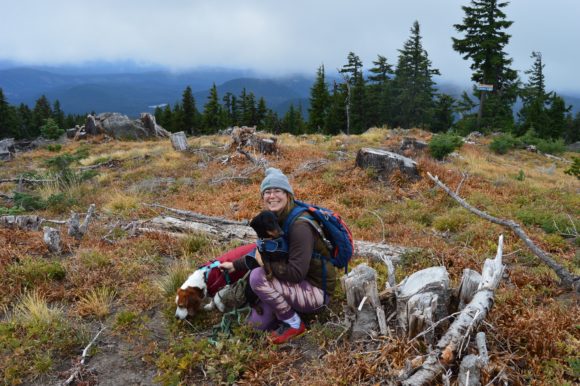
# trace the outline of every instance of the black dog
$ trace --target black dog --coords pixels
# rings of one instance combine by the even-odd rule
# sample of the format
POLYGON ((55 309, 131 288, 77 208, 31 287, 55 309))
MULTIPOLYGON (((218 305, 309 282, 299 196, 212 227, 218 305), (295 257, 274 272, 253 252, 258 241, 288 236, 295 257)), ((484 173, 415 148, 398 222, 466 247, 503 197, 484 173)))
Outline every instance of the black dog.
POLYGON ((277 216, 273 211, 264 210, 251 220, 250 225, 255 231, 259 239, 258 244, 258 248, 268 280, 272 280, 272 263, 279 262, 287 263, 288 257, 288 253, 285 240, 282 237, 284 233, 279 224, 277 216))

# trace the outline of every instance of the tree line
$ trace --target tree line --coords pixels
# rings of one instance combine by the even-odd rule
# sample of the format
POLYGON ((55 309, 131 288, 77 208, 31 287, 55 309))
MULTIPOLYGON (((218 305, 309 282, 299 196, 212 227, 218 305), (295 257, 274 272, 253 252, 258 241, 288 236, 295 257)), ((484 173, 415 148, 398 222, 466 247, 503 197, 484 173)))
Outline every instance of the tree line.
MULTIPOLYGON (((339 80, 328 82, 324 65, 318 68, 310 93, 307 119, 301 105, 291 105, 282 117, 268 107, 265 100, 244 89, 238 96, 228 92, 220 98, 214 83, 205 104, 199 107, 188 85, 183 92, 181 101, 155 109, 156 122, 172 132, 184 131, 192 135, 212 134, 229 126, 253 126, 274 132, 337 134, 343 132, 349 134, 361 133, 371 127, 417 127, 436 132, 452 131, 464 135, 475 130, 486 132, 499 131, 521 136, 527 134, 546 139, 562 138, 567 142, 580 141, 580 112, 574 117, 562 97, 547 89, 542 54, 536 51, 531 52, 532 66, 524 73, 529 76, 525 84, 519 77, 517 71, 511 68, 512 60, 504 50, 512 36, 506 32, 514 22, 508 20, 503 10, 509 3, 496 0, 472 0, 469 5, 462 7, 465 15, 461 23, 455 24, 454 28, 462 36, 452 39, 453 49, 470 63, 474 85, 470 93, 465 92, 458 98, 439 92, 433 77, 441 74, 432 64, 427 51, 423 47, 419 21, 415 21, 410 30, 410 36, 399 50, 396 65, 391 64, 384 55, 377 55, 370 68, 365 69, 359 56, 352 52, 347 55, 347 63, 338 69, 339 80), (514 117, 513 107, 519 97, 523 106, 514 117)), ((24 104, 16 108, 7 104, 0 90, 0 136, 30 137, 36 135, 49 117, 60 127, 72 127, 79 122, 79 116, 63 115, 57 100, 52 108, 44 96, 40 98, 31 112, 24 104)))

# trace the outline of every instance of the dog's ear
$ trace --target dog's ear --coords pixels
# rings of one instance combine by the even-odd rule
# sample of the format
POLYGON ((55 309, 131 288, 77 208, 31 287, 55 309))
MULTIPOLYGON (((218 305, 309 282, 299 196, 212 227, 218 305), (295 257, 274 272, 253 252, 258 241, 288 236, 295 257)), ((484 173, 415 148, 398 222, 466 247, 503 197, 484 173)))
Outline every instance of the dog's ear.
POLYGON ((182 288, 178 289, 178 306, 181 307, 187 308, 189 313, 192 314, 200 309, 204 296, 203 292, 200 288, 194 287, 187 287, 184 291, 182 288))
POLYGON ((267 233, 271 238, 276 239, 282 236, 283 234, 283 232, 278 226, 277 229, 272 229, 267 230, 267 233))

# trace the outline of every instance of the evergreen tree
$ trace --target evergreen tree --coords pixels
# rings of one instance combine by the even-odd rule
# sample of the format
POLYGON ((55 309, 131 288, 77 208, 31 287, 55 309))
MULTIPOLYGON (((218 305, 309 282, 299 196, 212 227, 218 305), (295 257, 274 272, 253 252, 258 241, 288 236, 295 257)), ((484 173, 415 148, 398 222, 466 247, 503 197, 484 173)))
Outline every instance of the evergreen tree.
POLYGON ((32 112, 32 127, 30 127, 29 132, 33 137, 40 135, 40 129, 46 122, 46 120, 52 116, 52 112, 50 104, 46 96, 42 95, 36 102, 34 108, 32 112))
POLYGON ((511 108, 517 96, 517 72, 509 67, 513 60, 508 58, 504 50, 511 36, 505 32, 514 22, 506 20, 506 14, 501 10, 510 3, 499 0, 472 0, 469 6, 462 6, 465 14, 462 24, 455 24, 454 28, 459 32, 464 34, 464 38, 453 38, 453 49, 462 55, 464 60, 470 59, 473 63, 469 66, 473 71, 472 78, 474 82, 493 85, 493 91, 484 100, 479 91, 475 91, 475 95, 485 103, 480 107, 481 123, 483 127, 508 130, 513 126, 513 114, 511 108))
POLYGON ((53 104, 52 113, 52 117, 55 121, 56 125, 64 130, 65 128, 65 115, 61 108, 60 103, 57 99, 53 104))
POLYGON ((411 29, 411 36, 404 44, 403 48, 399 50, 398 64, 395 73, 394 86, 396 94, 395 107, 397 112, 395 124, 407 128, 418 126, 422 127, 430 122, 430 113, 433 107, 433 99, 435 92, 435 83, 432 79, 432 75, 440 75, 439 70, 432 68, 427 51, 423 49, 421 41, 420 28, 418 21, 415 21, 411 29))
POLYGON ((566 128, 563 136, 566 143, 574 143, 580 141, 580 112, 577 112, 573 119, 571 114, 568 115, 567 118, 566 128))
POLYGON ((174 106, 173 111, 171 115, 171 127, 174 131, 175 132, 183 131, 185 132, 189 132, 187 128, 184 125, 184 115, 183 110, 180 104, 176 103, 174 106))
POLYGON ((227 92, 222 99, 223 103, 223 110, 225 114, 226 118, 226 126, 233 126, 237 124, 236 114, 237 110, 236 102, 236 98, 231 92, 227 92))
POLYGON ((246 89, 243 88, 238 101, 238 122, 240 125, 251 126, 256 125, 257 110, 256 106, 255 95, 251 92, 247 93, 246 89))
POLYGON ((269 128, 265 124, 266 117, 268 113, 268 109, 266 105, 265 99, 261 96, 260 98, 257 105, 256 114, 256 123, 259 128, 269 128))
POLYGON ((39 130, 33 130, 33 113, 27 105, 21 103, 17 110, 17 114, 19 126, 15 131, 19 134, 16 137, 20 139, 25 138, 32 138, 39 135, 39 130))
POLYGON ((567 128, 567 116, 571 110, 572 106, 566 106, 564 99, 555 93, 552 93, 550 97, 549 106, 547 113, 550 122, 550 126, 543 132, 537 132, 541 138, 555 139, 562 138, 567 128))
POLYGON ((157 105, 154 111, 154 115, 156 120, 156 123, 165 128, 166 128, 166 126, 163 119, 163 108, 162 110, 161 106, 157 105))
POLYGON ((325 134, 337 135, 341 132, 347 132, 346 111, 346 106, 347 84, 339 84, 335 81, 333 84, 333 90, 330 99, 330 105, 324 130, 325 134))
POLYGON ((221 118, 222 118, 221 111, 221 106, 219 102, 216 84, 214 83, 211 89, 208 98, 208 102, 205 104, 204 109, 203 117, 204 127, 203 129, 205 134, 211 134, 215 133, 220 129, 222 125, 221 118))
POLYGON ((40 132, 41 134, 44 138, 56 140, 57 139, 64 133, 64 129, 59 127, 56 121, 52 118, 47 118, 44 125, 40 127, 40 132))
POLYGON ((292 103, 282 120, 282 131, 290 133, 296 135, 305 134, 305 123, 302 116, 301 108, 296 109, 292 103))
POLYGON ((198 114, 195 103, 195 100, 193 96, 191 87, 187 86, 183 93, 182 100, 182 106, 181 117, 182 121, 180 129, 185 131, 193 135, 197 135, 197 116, 198 114))
POLYGON ((170 104, 166 104, 163 110, 162 117, 162 122, 163 122, 162 126, 166 129, 171 132, 175 132, 179 131, 178 128, 173 125, 174 119, 173 120, 173 115, 170 104))
POLYGON ((387 62, 387 58, 378 54, 377 60, 373 61, 374 67, 369 69, 370 74, 368 77, 368 103, 367 116, 369 124, 379 127, 385 124, 392 124, 392 113, 393 95, 390 76, 393 72, 392 65, 387 62))
POLYGON ((310 90, 310 103, 309 114, 308 131, 311 133, 320 132, 323 130, 326 121, 330 103, 330 96, 325 78, 325 69, 323 64, 318 69, 316 79, 310 90))
POLYGON ((13 129, 9 125, 9 118, 8 118, 11 107, 6 100, 3 93, 3 91, 0 87, 0 139, 3 138, 10 137, 13 129))
POLYGON ((354 133, 361 133, 367 128, 366 113, 366 103, 365 82, 362 69, 363 64, 359 57, 351 51, 347 56, 348 63, 343 66, 339 71, 342 75, 345 81, 347 89, 347 102, 346 110, 347 116, 347 134, 354 133))
POLYGON ((440 94, 436 96, 433 111, 431 125, 430 127, 432 132, 446 132, 453 124, 454 118, 455 104, 455 100, 452 96, 445 94, 440 94))

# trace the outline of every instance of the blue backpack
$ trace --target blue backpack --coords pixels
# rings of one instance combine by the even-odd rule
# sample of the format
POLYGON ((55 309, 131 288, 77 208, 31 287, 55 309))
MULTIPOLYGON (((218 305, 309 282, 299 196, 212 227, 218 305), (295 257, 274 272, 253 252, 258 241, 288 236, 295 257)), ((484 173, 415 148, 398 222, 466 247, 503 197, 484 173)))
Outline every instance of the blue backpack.
MULTIPOLYGON (((291 224, 300 216, 311 223, 318 233, 326 245, 330 253, 330 258, 327 259, 336 267, 344 268, 346 273, 348 269, 348 263, 353 256, 354 248, 354 243, 352 234, 348 227, 338 214, 329 209, 295 200, 295 206, 289 214, 283 226, 284 235, 287 235, 291 224)), ((316 252, 314 257, 321 257, 316 252)))

